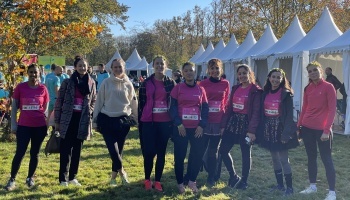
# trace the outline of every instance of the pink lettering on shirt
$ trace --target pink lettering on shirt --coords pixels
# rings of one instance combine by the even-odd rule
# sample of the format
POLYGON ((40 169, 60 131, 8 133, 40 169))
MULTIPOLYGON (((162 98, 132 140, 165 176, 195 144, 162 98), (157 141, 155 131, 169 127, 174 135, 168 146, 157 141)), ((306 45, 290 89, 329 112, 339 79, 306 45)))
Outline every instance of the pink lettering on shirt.
POLYGON ((247 103, 248 105, 248 95, 251 88, 251 85, 249 85, 249 86, 245 88, 239 87, 238 88, 235 92, 232 98, 232 103, 233 111, 237 113, 243 114, 247 114, 248 112, 247 103))
POLYGON ((194 107, 192 108, 183 108, 182 115, 182 120, 199 120, 199 109, 198 107, 194 107))
POLYGON ((22 111, 24 111, 39 110, 40 108, 40 101, 38 97, 34 97, 32 98, 21 98, 22 106, 22 111))
POLYGON ((264 102, 264 110, 265 116, 275 117, 280 116, 281 113, 280 112, 281 94, 282 89, 280 89, 275 93, 271 93, 271 92, 266 95, 264 102))

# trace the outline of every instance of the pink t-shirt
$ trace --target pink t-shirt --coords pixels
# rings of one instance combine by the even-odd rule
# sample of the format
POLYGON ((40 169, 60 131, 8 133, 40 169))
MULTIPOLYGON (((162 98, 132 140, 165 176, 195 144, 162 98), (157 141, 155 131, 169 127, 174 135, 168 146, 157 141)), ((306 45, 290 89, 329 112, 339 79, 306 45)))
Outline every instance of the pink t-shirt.
POLYGON ((30 127, 37 127, 46 126, 46 120, 45 113, 46 105, 49 101, 49 97, 47 89, 43 84, 39 84, 37 88, 33 88, 29 87, 28 82, 25 82, 18 85, 17 86, 14 91, 13 96, 14 99, 19 101, 20 115, 18 121, 18 125, 30 127))
POLYGON ((75 88, 75 92, 74 101, 73 108, 73 112, 82 112, 83 101, 84 97, 80 92, 76 86, 75 88))
POLYGON ((156 122, 167 122, 171 121, 170 114, 169 116, 168 108, 167 95, 165 90, 163 81, 159 81, 155 79, 153 79, 153 82, 155 86, 155 90, 153 106, 152 112, 153 114, 153 121, 156 122))
POLYGON ((208 101, 209 109, 208 123, 221 123, 221 120, 223 115, 225 111, 225 107, 228 100, 229 92, 229 83, 228 81, 223 79, 219 82, 215 83, 211 81, 209 80, 211 79, 206 79, 202 81, 201 81, 199 85, 203 87, 206 93, 208 101))
POLYGON ((176 99, 178 102, 178 113, 182 120, 182 124, 183 124, 185 128, 197 128, 200 120, 200 116, 201 110, 200 110, 202 102, 208 102, 205 91, 202 86, 196 85, 193 87, 189 87, 184 83, 180 83, 174 87, 171 93, 172 98, 176 99))
POLYGON ((271 92, 267 94, 265 99, 264 102, 264 112, 265 116, 272 117, 277 117, 281 115, 280 105, 281 103, 281 94, 282 90, 281 88, 275 93, 271 93, 271 92))
POLYGON ((233 95, 232 98, 232 107, 234 112, 242 114, 248 114, 248 98, 249 92, 252 86, 251 87, 251 83, 249 86, 245 88, 239 87, 237 89, 233 95))

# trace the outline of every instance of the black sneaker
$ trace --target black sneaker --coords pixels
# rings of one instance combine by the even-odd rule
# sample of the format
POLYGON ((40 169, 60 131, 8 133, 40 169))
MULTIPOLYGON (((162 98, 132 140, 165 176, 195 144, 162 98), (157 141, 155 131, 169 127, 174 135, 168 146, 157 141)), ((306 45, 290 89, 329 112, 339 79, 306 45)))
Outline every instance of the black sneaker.
POLYGON ((241 179, 239 176, 235 176, 237 177, 232 177, 231 179, 231 176, 228 183, 228 187, 229 186, 232 188, 238 187, 236 186, 240 183, 241 179))
POLYGON ((246 190, 248 187, 248 186, 247 182, 240 181, 238 185, 237 184, 236 189, 246 190))
POLYGON ((5 187, 5 188, 7 191, 11 191, 15 189, 16 187, 15 180, 11 178, 11 180, 10 178, 5 187))
POLYGON ((35 184, 34 180, 31 178, 27 178, 26 181, 27 186, 30 188, 34 186, 35 184))
POLYGON ((293 195, 294 191, 293 192, 293 188, 287 187, 285 191, 284 196, 288 196, 293 195))
POLYGON ((273 192, 278 191, 285 192, 286 189, 285 188, 283 185, 276 185, 272 187, 271 187, 269 191, 269 192, 273 192))
POLYGON ((210 188, 215 186, 215 182, 214 179, 210 178, 208 178, 206 184, 209 188, 210 188))

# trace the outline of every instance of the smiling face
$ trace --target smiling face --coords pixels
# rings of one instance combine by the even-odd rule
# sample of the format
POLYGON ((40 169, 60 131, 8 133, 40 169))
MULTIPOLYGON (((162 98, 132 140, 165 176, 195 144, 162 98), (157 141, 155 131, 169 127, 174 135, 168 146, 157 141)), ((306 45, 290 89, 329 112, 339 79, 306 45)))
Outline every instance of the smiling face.
POLYGON ((246 83, 250 83, 249 78, 249 71, 248 71, 244 68, 242 67, 238 69, 237 74, 238 79, 240 83, 244 84, 246 83))
POLYGON ((124 73, 124 68, 122 64, 119 60, 116 60, 112 62, 111 69, 113 74, 117 77, 121 77, 124 73))
POLYGON ((269 75, 269 80, 271 84, 273 90, 274 89, 275 89, 279 87, 282 81, 283 76, 282 76, 281 72, 276 71, 276 72, 271 73, 270 77, 269 75))
POLYGON ((185 65, 182 69, 183 76, 186 81, 189 82, 194 81, 195 75, 195 71, 194 66, 190 65, 185 65))
POLYGON ((30 67, 27 71, 28 77, 28 81, 32 82, 36 82, 39 81, 40 71, 38 67, 30 67))
POLYGON ((87 62, 83 60, 80 60, 77 64, 75 68, 76 71, 81 75, 85 75, 87 72, 87 67, 88 69, 87 64, 87 62))
POLYGON ((214 78, 219 79, 222 73, 222 69, 216 64, 214 64, 208 68, 208 72, 209 76, 213 77, 214 78))
POLYGON ((157 74, 164 74, 165 72, 166 67, 166 63, 164 59, 160 57, 159 57, 155 59, 153 63, 154 73, 157 74))
POLYGON ((317 81, 321 79, 322 73, 320 69, 321 68, 315 65, 311 65, 307 67, 308 75, 312 82, 313 81, 317 81))

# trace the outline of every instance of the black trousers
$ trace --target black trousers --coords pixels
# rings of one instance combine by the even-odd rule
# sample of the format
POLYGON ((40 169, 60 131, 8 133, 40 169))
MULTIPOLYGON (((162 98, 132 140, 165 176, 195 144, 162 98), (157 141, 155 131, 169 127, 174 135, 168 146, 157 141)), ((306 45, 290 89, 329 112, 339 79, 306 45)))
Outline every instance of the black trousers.
POLYGON ((142 150, 144 161, 144 165, 145 179, 149 179, 153 168, 153 160, 156 155, 155 176, 155 181, 160 181, 162 176, 165 163, 165 157, 167 145, 172 129, 172 122, 142 122, 142 128, 141 141, 143 145, 142 150))
POLYGON ((64 139, 62 137, 60 144, 60 162, 59 177, 59 181, 62 182, 70 181, 77 178, 78 170, 80 161, 81 151, 83 144, 84 140, 78 139, 77 137, 81 113, 77 112, 73 112, 72 118, 71 120, 64 139))
POLYGON ((118 172, 122 167, 122 156, 123 148, 125 143, 126 137, 129 132, 130 128, 130 126, 122 126, 120 123, 120 118, 118 117, 110 117, 102 113, 100 113, 101 117, 100 124, 98 125, 100 128, 101 134, 102 134, 109 152, 112 162, 112 171, 114 172, 118 172))
POLYGON ((317 145, 319 150, 322 161, 325 167, 327 180, 329 185, 329 190, 335 191, 335 185, 336 175, 331 153, 332 151, 332 135, 330 135, 330 140, 326 141, 321 141, 321 136, 324 132, 322 130, 318 130, 310 129, 306 127, 302 127, 301 132, 301 136, 304 142, 305 147, 308 159, 308 169, 309 179, 310 183, 316 183, 317 173, 317 145))
POLYGON ((203 136, 204 140, 204 144, 207 148, 206 155, 207 153, 206 165, 208 173, 208 179, 213 180, 214 180, 218 163, 218 150, 221 137, 220 135, 208 135, 204 134, 203 136))
POLYGON ((172 137, 174 144, 174 149, 175 171, 176 178, 178 184, 183 183, 184 167, 184 161, 187 152, 188 142, 190 143, 190 151, 188 161, 188 165, 186 173, 190 181, 196 181, 199 172, 202 165, 202 160, 205 149, 204 140, 203 136, 199 138, 194 137, 196 128, 186 128, 186 136, 184 137, 180 136, 177 127, 173 127, 173 133, 172 137))
MULTIPOLYGON (((223 134, 222 139, 220 144, 219 153, 221 154, 222 158, 223 161, 230 175, 230 177, 237 176, 234 167, 234 163, 232 158, 230 154, 230 150, 233 148, 234 144, 233 140, 234 134, 226 133, 227 134, 223 134)), ((242 182, 246 182, 248 178, 250 172, 252 160, 251 159, 251 146, 241 141, 240 144, 241 151, 242 157, 242 182)))
POLYGON ((45 137, 47 134, 47 126, 37 127, 31 127, 21 126, 19 124, 17 130, 16 135, 17 141, 16 152, 12 162, 11 173, 11 179, 15 179, 20 167, 22 161, 28 146, 29 142, 31 142, 30 157, 28 176, 26 177, 32 177, 34 174, 37 167, 38 163, 39 152, 43 141, 45 137))

